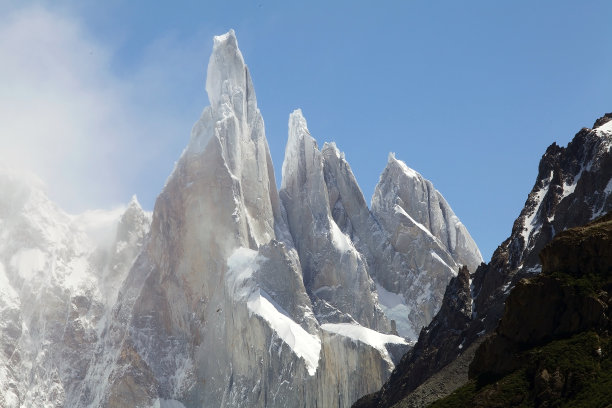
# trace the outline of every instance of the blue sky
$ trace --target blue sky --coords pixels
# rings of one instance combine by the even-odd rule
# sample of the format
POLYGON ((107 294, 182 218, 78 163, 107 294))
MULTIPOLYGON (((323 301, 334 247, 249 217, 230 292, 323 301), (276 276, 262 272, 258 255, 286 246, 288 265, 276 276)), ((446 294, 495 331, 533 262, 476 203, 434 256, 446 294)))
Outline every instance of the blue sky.
POLYGON ((466 225, 487 259, 508 234, 535 180, 539 158, 552 141, 564 146, 582 126, 589 126, 603 113, 612 111, 612 1, 511 1, 394 1, 371 2, 203 1, 167 2, 133 1, 0 1, 0 158, 6 166, 30 169, 45 181, 49 195, 70 213, 90 208, 109 208, 128 201, 135 192, 149 210, 189 138, 190 128, 208 102, 204 89, 206 67, 212 47, 212 36, 234 28, 242 51, 252 75, 278 179, 286 142, 288 114, 296 108, 302 108, 312 134, 319 142, 334 141, 344 151, 368 201, 390 151, 434 183, 466 225))

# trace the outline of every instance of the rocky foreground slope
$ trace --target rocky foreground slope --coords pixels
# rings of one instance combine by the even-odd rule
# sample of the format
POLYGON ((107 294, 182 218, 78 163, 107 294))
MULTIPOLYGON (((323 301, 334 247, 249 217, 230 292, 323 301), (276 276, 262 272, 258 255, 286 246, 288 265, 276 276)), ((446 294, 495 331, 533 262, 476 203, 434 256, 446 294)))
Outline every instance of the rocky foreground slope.
POLYGON ((482 264, 472 275, 462 274, 452 280, 446 289, 442 307, 430 324, 421 331, 416 345, 400 362, 385 385, 378 392, 362 398, 354 407, 390 407, 404 400, 412 406, 421 406, 445 395, 467 381, 468 364, 483 336, 495 329, 503 312, 506 297, 520 279, 538 274, 542 268, 538 255, 544 246, 558 233, 572 227, 582 225, 612 210, 612 114, 606 114, 594 123, 593 128, 583 128, 566 147, 560 147, 553 142, 541 159, 535 184, 520 215, 513 224, 511 236, 498 247, 488 264, 482 264), (445 371, 454 373, 446 376, 445 371), (434 375, 432 382, 426 383, 434 375))
POLYGON ((432 407, 490 407, 531 406, 538 407, 567 406, 604 407, 612 403, 612 315, 612 213, 587 225, 562 232, 540 252, 543 272, 536 277, 519 281, 508 297, 504 314, 495 332, 480 345, 470 366, 470 382, 448 397, 435 403, 432 407))
POLYGON ((482 260, 476 244, 440 193, 423 177, 390 154, 370 210, 344 156, 333 143, 318 147, 300 110, 291 114, 281 190, 277 189, 263 122, 249 72, 232 31, 215 39, 207 73, 206 89, 210 102, 194 126, 190 141, 157 199, 152 216, 143 212, 135 201, 99 229, 89 218, 68 216, 54 206, 39 189, 31 190, 28 183, 1 185, 0 216, 2 239, 0 243, 0 407, 349 407, 359 396, 379 389, 422 326, 428 324, 440 306, 446 285, 463 264, 474 269, 482 260))

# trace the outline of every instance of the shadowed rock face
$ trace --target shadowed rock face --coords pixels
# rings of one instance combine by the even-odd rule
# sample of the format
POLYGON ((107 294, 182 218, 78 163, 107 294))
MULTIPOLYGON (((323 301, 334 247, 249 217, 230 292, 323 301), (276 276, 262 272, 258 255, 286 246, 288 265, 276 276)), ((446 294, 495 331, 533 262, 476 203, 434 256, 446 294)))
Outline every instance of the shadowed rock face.
MULTIPOLYGON (((609 359, 608 355, 595 345, 593 350, 584 350, 583 342, 588 344, 591 337, 596 343, 607 344, 612 324, 610 313, 612 305, 612 213, 585 226, 574 228, 560 233, 540 254, 543 268, 540 276, 521 280, 512 291, 507 300, 504 314, 494 334, 485 340, 476 353, 470 368, 470 378, 501 378, 519 370, 524 370, 527 386, 517 392, 517 397, 527 401, 532 401, 538 406, 551 406, 562 401, 590 398, 580 394, 581 389, 597 379, 598 364, 590 368, 586 365, 593 356, 597 359, 609 359), (552 365, 537 354, 547 355, 547 350, 564 344, 563 356, 557 356, 558 362, 552 365), (568 366, 562 359, 575 359, 577 355, 578 360, 568 366), (540 351, 531 353, 535 346, 540 351)), ((477 390, 473 401, 489 400, 499 392, 497 388, 477 390)), ((607 363, 603 360, 599 363, 605 368, 607 363)))
POLYGON ((528 348, 589 330, 604 331, 612 328, 609 312, 612 302, 612 213, 582 227, 578 227, 562 232, 541 251, 542 273, 534 278, 521 280, 508 296, 504 314, 493 336, 486 340, 477 352, 470 369, 471 376, 487 373, 498 375, 506 374, 519 366, 521 361, 510 358, 517 350, 528 348))
POLYGON ((569 228, 585 224, 600 215, 612 210, 612 127, 609 114, 596 121, 593 129, 583 128, 566 147, 551 145, 541 159, 535 184, 520 215, 514 222, 511 236, 498 247, 488 264, 483 264, 472 274, 470 291, 450 286, 447 290, 456 291, 456 296, 467 295, 473 300, 471 319, 463 319, 459 310, 444 306, 427 327, 423 329, 413 350, 403 357, 388 381, 379 392, 357 403, 356 407, 389 407, 399 401, 427 379, 452 361, 481 336, 494 330, 504 310, 504 303, 510 291, 522 278, 532 276, 540 272, 541 266, 538 254, 556 234, 569 228))

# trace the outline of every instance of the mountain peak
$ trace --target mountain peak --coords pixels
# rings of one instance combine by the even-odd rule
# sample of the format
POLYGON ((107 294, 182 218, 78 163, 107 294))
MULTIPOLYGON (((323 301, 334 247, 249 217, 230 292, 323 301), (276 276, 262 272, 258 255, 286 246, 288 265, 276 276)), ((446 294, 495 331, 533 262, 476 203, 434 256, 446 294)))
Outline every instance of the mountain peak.
POLYGON ((308 129, 307 122, 300 108, 293 111, 290 115, 289 122, 289 137, 295 139, 300 139, 307 135, 312 138, 308 129))
POLYGON ((234 29, 230 29, 227 33, 216 36, 213 37, 214 42, 215 46, 220 45, 222 45, 228 43, 233 43, 237 48, 237 41, 234 29))
POLYGON ((139 202, 136 194, 133 194, 128 204, 128 208, 142 208, 140 203, 139 202))
POLYGON ((302 111, 298 108, 290 114, 288 126, 289 128, 288 135, 288 139, 285 152, 285 159, 282 166, 282 180, 281 184, 282 188, 287 187, 288 180, 293 178, 291 176, 292 172, 308 171, 316 159, 319 163, 321 160, 316 140, 312 137, 308 129, 307 122, 303 115, 302 111))
POLYGON ((401 160, 397 159, 394 152, 390 152, 388 156, 388 160, 387 165, 385 170, 389 169, 398 168, 403 173, 407 176, 414 178, 419 178, 420 174, 408 166, 401 160))
POLYGON ((215 107, 221 103, 228 102, 235 104, 235 97, 242 93, 242 97, 248 91, 247 87, 252 88, 250 78, 242 55, 238 47, 238 43, 234 31, 231 30, 224 34, 214 37, 213 46, 213 50, 209 62, 207 72, 206 88, 211 106, 215 107))

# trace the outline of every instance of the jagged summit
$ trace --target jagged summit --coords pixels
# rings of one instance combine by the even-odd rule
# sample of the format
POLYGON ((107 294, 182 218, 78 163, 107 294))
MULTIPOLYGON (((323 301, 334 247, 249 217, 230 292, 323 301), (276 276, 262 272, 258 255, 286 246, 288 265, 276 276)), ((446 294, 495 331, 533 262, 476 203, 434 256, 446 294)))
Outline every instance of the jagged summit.
MULTIPOLYGON (((388 161, 373 194, 371 207, 373 212, 388 230, 393 230, 398 223, 398 217, 432 235, 440 245, 447 250, 458 265, 466 265, 471 271, 475 270, 482 261, 482 257, 478 248, 465 227, 454 213, 445 199, 429 180, 424 179, 419 173, 409 167, 402 161, 396 158, 394 153, 389 153, 388 161)), ((453 267, 454 273, 458 271, 453 267)))
POLYGON ((383 171, 383 175, 389 168, 389 172, 392 167, 397 167, 401 169, 403 173, 409 176, 414 177, 423 177, 419 173, 414 170, 406 165, 403 161, 397 159, 395 152, 389 152, 388 157, 386 168, 383 171))
POLYGON ((306 289, 313 300, 315 311, 321 322, 332 323, 358 322, 366 327, 387 331, 389 326, 376 301, 373 289, 374 285, 368 273, 366 261, 357 250, 349 237, 339 227, 332 213, 335 203, 330 202, 329 189, 326 180, 325 157, 318 148, 316 140, 311 136, 302 112, 298 108, 289 117, 289 133, 283 169, 283 177, 280 196, 287 214, 288 226, 300 257, 306 289))
POLYGON ((287 143, 285 151, 285 156, 282 167, 282 171, 281 190, 288 188, 288 183, 295 182, 299 179, 304 180, 303 176, 294 176, 294 172, 307 171, 314 165, 316 165, 315 161, 321 160, 312 154, 314 151, 318 151, 318 146, 316 141, 311 135, 308 129, 307 122, 300 108, 296 109, 290 114, 288 128, 289 126, 287 143))
MULTIPOLYGON (((594 122, 593 129, 596 129, 610 123, 612 120, 612 112, 605 114, 599 118, 594 122)), ((611 126, 606 128, 611 129, 611 126)))
POLYGON ((254 90, 251 83, 250 76, 242 55, 238 47, 238 43, 233 28, 229 31, 222 35, 214 37, 213 46, 213 50, 209 62, 207 71, 206 88, 211 106, 215 107, 221 103, 224 103, 236 96, 247 96, 247 100, 249 99, 247 94, 250 90, 252 94, 251 100, 255 100, 254 90), (241 91, 246 94, 238 95, 241 91))
POLYGON ((133 194, 128 204, 128 207, 131 207, 142 208, 142 207, 138 199, 136 194, 133 194))

